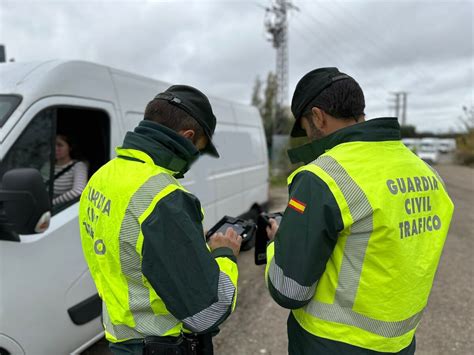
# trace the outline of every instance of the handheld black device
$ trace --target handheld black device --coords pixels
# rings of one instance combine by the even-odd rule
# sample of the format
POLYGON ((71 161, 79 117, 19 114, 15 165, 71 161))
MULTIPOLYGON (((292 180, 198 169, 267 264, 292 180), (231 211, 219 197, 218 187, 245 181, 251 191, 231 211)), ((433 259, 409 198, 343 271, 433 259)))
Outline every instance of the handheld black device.
POLYGON ((283 212, 277 212, 275 213, 264 213, 260 214, 257 220, 257 226, 255 246, 255 264, 258 265, 266 264, 267 261, 266 256, 266 248, 269 240, 267 236, 266 227, 270 225, 269 219, 274 218, 279 225, 283 215, 283 212))
POLYGON ((255 223, 251 222, 241 219, 228 216, 224 216, 221 220, 214 225, 206 234, 206 239, 208 239, 215 233, 221 232, 221 233, 225 234, 226 230, 230 227, 234 229, 238 235, 241 235, 243 241, 248 239, 252 236, 252 232, 255 228, 255 223))

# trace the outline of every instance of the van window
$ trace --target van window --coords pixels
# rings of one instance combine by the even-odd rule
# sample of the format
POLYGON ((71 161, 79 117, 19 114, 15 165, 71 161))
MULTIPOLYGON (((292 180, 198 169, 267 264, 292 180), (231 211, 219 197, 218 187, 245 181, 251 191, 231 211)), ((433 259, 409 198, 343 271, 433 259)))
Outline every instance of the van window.
POLYGON ((57 130, 58 134, 73 135, 82 160, 86 161, 88 165, 88 175, 89 177, 110 159, 110 120, 108 114, 104 111, 95 109, 74 107, 59 107, 57 110, 57 130))
POLYGON ((1 128, 21 101, 21 97, 13 95, 0 95, 0 126, 1 128))
POLYGON ((110 130, 109 117, 104 111, 86 108, 66 107, 56 107, 44 110, 36 115, 14 144, 0 163, 0 182, 4 173, 15 168, 29 167, 39 170, 47 186, 49 192, 53 215, 77 202, 84 186, 78 191, 74 180, 78 172, 83 175, 85 183, 97 169, 108 161, 110 156, 110 130), (74 165, 66 170, 56 163, 56 139, 67 135, 74 143, 74 165), (70 189, 67 185, 69 179, 71 185, 70 189), (66 194, 69 190, 72 193, 66 194), (63 198, 58 198, 61 194, 63 198))
POLYGON ((45 164, 54 158, 54 133, 53 124, 54 110, 45 110, 40 113, 33 119, 14 144, 0 164, 0 180, 7 171, 17 168, 34 168, 40 171, 46 182, 50 177, 50 172, 45 168, 45 164))
MULTIPOLYGON (((5 173, 11 169, 20 168, 34 168, 40 171, 43 175, 43 179, 48 180, 51 175, 48 162, 53 159, 54 149, 54 143, 53 139, 54 135, 54 118, 54 110, 46 110, 37 115, 30 123, 10 149, 4 158, 0 162, 0 182, 5 173)), ((19 241, 18 236, 15 232, 11 230, 2 204, 0 201, 0 240, 4 240, 19 241)))

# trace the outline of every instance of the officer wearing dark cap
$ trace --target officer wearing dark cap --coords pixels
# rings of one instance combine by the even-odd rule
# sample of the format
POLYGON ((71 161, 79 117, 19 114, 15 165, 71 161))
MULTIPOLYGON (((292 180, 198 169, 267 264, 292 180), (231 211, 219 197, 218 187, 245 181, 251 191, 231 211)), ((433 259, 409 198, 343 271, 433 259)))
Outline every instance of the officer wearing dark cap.
POLYGON ((209 100, 202 92, 190 86, 174 85, 156 96, 146 107, 144 118, 133 131, 127 133, 121 147, 117 148, 117 157, 106 164, 92 176, 81 197, 79 217, 82 244, 85 257, 103 304, 103 324, 106 337, 114 354, 213 354, 211 336, 235 308, 238 271, 236 261, 242 239, 230 227, 226 232, 213 235, 206 245, 202 223, 203 213, 199 200, 184 188, 177 179, 184 175, 201 154, 219 155, 212 141, 216 122, 209 100))
POLYGON ((403 145, 400 139, 400 128, 396 118, 380 118, 364 121, 364 94, 354 79, 335 68, 320 68, 307 73, 297 84, 291 106, 296 122, 290 135, 297 137, 308 136, 310 143, 289 151, 291 161, 305 164, 289 176, 289 202, 279 227, 274 219, 267 231, 271 241, 267 248, 266 280, 271 295, 278 304, 292 310, 288 320, 289 353, 293 355, 338 354, 413 354, 415 350, 415 332, 425 308, 453 212, 453 205, 438 174, 403 145), (429 200, 429 206, 422 203, 429 200))

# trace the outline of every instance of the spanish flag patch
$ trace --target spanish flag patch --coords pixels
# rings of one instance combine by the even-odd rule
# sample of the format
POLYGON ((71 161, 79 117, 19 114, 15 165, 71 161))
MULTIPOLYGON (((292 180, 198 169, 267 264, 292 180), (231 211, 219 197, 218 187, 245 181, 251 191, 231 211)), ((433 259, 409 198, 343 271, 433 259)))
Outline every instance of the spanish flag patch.
POLYGON ((306 206, 306 204, 294 198, 291 198, 289 202, 288 206, 294 210, 302 214, 304 213, 306 206))

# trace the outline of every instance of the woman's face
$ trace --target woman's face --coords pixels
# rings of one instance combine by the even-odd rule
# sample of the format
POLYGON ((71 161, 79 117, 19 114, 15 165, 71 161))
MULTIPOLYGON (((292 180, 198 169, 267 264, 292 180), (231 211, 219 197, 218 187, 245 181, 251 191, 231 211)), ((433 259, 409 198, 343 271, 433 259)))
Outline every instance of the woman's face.
POLYGON ((60 136, 56 136, 56 146, 55 151, 56 159, 59 160, 66 160, 70 159, 70 147, 68 143, 60 136))

